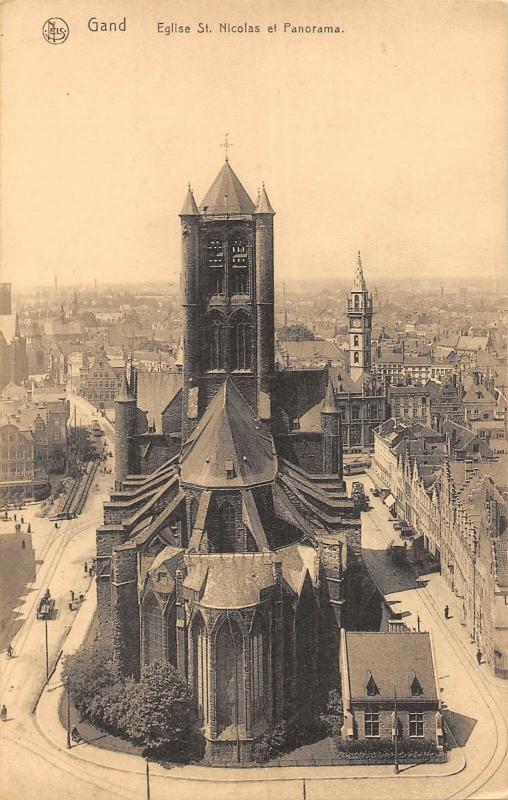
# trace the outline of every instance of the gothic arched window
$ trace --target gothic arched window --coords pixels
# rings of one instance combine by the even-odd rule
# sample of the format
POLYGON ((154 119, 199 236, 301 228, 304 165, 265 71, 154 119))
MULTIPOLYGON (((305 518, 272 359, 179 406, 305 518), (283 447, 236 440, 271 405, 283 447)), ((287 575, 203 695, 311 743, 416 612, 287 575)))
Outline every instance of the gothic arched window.
POLYGON ((355 363, 359 363, 359 355, 356 351, 353 355, 353 362, 355 363))
POLYGON ((193 673, 194 695, 197 703, 199 719, 205 724, 208 719, 209 695, 208 670, 209 652, 209 642, 203 618, 198 614, 194 622, 192 632, 193 656, 193 673))
POLYGON ((231 366, 232 370, 252 370, 252 358, 253 326, 249 318, 245 315, 238 316, 231 327, 231 366))
POLYGON ((235 235, 231 242, 230 251, 232 274, 232 279, 231 294, 244 294, 248 293, 248 252, 246 239, 240 235, 235 235))
POLYGON ((231 726, 235 729, 245 722, 244 686, 243 651, 242 635, 237 623, 232 619, 227 617, 219 628, 216 638, 216 702, 217 724, 219 734, 231 726))
POLYGON ((225 324, 221 317, 215 315, 210 319, 209 342, 209 370, 225 370, 225 365, 226 337, 225 324))
POLYGON ((222 238, 217 235, 212 235, 208 240, 206 248, 206 259, 209 275, 209 289, 210 295, 220 295, 224 293, 224 248, 222 238))
POLYGON ((358 309, 360 304, 360 300, 358 295, 355 295, 354 298, 354 305, 355 309, 358 309))
POLYGON ((211 552, 236 552, 236 515, 234 507, 230 502, 226 501, 222 505, 216 506, 212 514, 209 525, 209 533, 208 538, 211 552))
POLYGON ((148 664, 154 661, 163 662, 163 636, 162 613, 156 597, 151 593, 144 604, 143 611, 143 647, 144 663, 148 664))
POLYGON ((353 342, 353 346, 358 347, 359 345, 359 337, 358 335, 354 335, 353 342))
POLYGON ((258 613, 253 626, 251 636, 251 671, 252 709, 255 722, 264 716, 265 704, 265 648, 266 646, 261 618, 258 613))
POLYGON ((177 667, 177 654, 176 631, 176 608, 175 603, 173 603, 165 615, 166 623, 166 653, 167 659, 173 666, 177 667))

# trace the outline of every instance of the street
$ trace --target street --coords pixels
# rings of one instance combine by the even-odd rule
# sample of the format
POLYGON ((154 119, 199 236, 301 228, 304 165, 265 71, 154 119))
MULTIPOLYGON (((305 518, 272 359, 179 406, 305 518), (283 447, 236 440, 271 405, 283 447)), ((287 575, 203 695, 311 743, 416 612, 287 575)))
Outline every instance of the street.
MULTIPOLYGON (((321 800, 332 797, 351 798, 449 799, 502 797, 507 783, 505 759, 507 743, 506 725, 501 710, 508 696, 508 686, 493 678, 485 665, 478 667, 455 610, 454 599, 438 573, 416 577, 406 568, 395 567, 386 554, 386 546, 394 536, 387 510, 379 498, 371 498, 372 509, 362 514, 363 558, 374 580, 394 610, 401 613, 406 624, 416 629, 418 616, 422 630, 432 630, 446 719, 466 759, 465 768, 458 758, 446 765, 419 765, 395 775, 392 767, 357 767, 221 769, 192 766, 168 769, 158 764, 150 764, 150 787, 152 800, 171 796, 184 799, 202 796, 240 800, 263 798, 321 800), (448 602, 452 619, 444 621, 442 610, 448 602)), ((2 798, 20 800, 36 795, 39 800, 52 800, 56 795, 75 800, 87 798, 141 798, 146 796, 145 762, 137 756, 100 750, 87 743, 66 750, 66 733, 56 716, 61 688, 58 665, 35 714, 31 712, 45 682, 45 623, 35 618, 35 605, 48 586, 56 600, 56 618, 48 622, 49 667, 53 666, 77 614, 68 607, 70 589, 85 593, 90 613, 95 606, 95 581, 84 573, 83 562, 91 559, 95 544, 95 529, 102 519, 102 504, 112 484, 112 476, 98 473, 99 492, 91 492, 82 515, 48 532, 41 553, 36 539, 34 546, 38 565, 36 577, 16 609, 19 626, 13 640, 15 658, 8 660, 3 652, 0 664, 0 701, 8 707, 8 721, 0 724, 1 750, 2 798)), ((71 396, 83 418, 92 414, 85 400, 71 396)), ((107 432, 108 449, 112 449, 111 428, 101 417, 100 422, 107 432)), ((359 477, 369 491, 372 484, 364 474, 359 477)))

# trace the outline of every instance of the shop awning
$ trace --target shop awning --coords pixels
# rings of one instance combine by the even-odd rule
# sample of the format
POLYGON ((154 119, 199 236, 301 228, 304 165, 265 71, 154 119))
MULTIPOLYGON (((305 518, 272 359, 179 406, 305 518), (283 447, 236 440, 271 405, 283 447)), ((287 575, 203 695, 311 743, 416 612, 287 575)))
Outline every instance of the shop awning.
POLYGON ((388 508, 392 507, 396 503, 396 499, 394 498, 392 494, 388 494, 384 499, 383 503, 384 502, 388 508))

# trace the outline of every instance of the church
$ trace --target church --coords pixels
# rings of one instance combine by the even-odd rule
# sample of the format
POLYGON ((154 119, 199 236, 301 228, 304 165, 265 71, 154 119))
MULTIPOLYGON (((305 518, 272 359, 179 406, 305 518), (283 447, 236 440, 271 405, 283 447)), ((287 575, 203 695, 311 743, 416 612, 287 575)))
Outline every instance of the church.
POLYGON ((254 203, 226 159, 199 207, 189 186, 181 214, 183 337, 183 366, 181 376, 131 371, 115 403, 116 453, 115 489, 104 506, 104 523, 96 531, 99 634, 112 642, 118 668, 137 677, 143 667, 153 661, 170 661, 190 686, 205 740, 207 761, 250 761, 253 743, 279 721, 318 708, 339 679, 339 629, 358 627, 363 581, 360 513, 343 482, 341 419, 330 370, 275 372, 274 354, 274 212, 264 185, 254 203), (316 405, 320 424, 311 430, 294 429, 290 420, 316 405))

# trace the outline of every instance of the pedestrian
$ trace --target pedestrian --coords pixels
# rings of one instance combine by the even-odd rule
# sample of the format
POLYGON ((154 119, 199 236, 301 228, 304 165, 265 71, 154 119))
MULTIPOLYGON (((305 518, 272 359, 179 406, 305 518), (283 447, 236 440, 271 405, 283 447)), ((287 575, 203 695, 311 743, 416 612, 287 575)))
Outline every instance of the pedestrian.
POLYGON ((82 603, 84 601, 84 597, 83 593, 80 593, 79 596, 79 602, 82 603))
POLYGON ((15 512, 14 514, 14 519, 15 523, 17 520, 17 516, 15 512))
POLYGON ((30 535, 31 533, 31 523, 28 523, 27 531, 30 535))
POLYGON ((2 705, 0 712, 0 716, 3 722, 5 722, 7 718, 7 709, 5 705, 2 705))
POLYGON ((449 619, 449 607, 447 604, 444 609, 444 613, 445 619, 449 619))
POLYGON ((73 590, 70 590, 71 600, 72 601, 74 601, 75 598, 75 594, 73 590))
POLYGON ((24 524, 24 517, 22 514, 21 519, 21 524, 24 524))
POLYGON ((88 571, 88 565, 86 561, 84 563, 84 572, 87 573, 88 571))
POLYGON ((58 529, 58 523, 55 521, 54 525, 55 529, 58 529))
POLYGON ((482 653, 479 648, 476 654, 476 658, 479 666, 482 662, 482 653))
POLYGON ((81 740, 81 737, 78 730, 76 726, 74 725, 71 730, 71 737, 73 741, 78 742, 81 740))
POLYGON ((24 549, 25 549, 25 541, 26 540, 22 539, 21 548, 24 549))
POLYGON ((14 652, 11 644, 9 644, 7 648, 7 654, 8 658, 12 658, 14 652))

